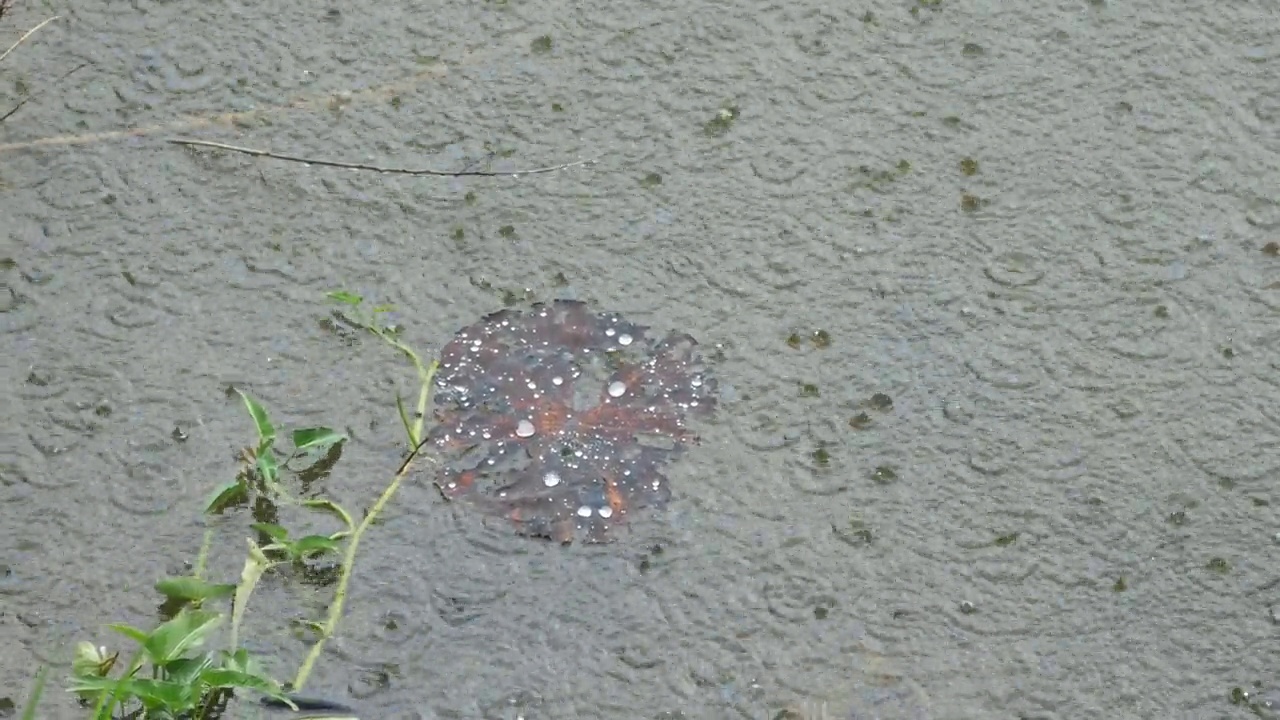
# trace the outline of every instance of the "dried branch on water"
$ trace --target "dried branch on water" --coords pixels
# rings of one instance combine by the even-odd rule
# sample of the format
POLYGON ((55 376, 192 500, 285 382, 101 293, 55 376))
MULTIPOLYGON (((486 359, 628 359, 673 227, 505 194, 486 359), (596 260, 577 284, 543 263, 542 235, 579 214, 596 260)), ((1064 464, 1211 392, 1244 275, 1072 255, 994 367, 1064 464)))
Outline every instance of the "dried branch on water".
MULTIPOLYGON (((58 19, 60 16, 52 16, 29 30, 0 55, 0 63, 6 58, 19 46, 31 36, 46 25, 58 19)), ((0 122, 3 122, 16 113, 30 98, 23 98, 15 106, 0 116, 0 122)), ((12 8, 12 0, 0 0, 0 20, 12 8)), ((74 72, 84 65, 71 70, 74 72)), ((62 79, 71 74, 69 71, 62 79)))
POLYGON ((519 177, 524 175, 541 174, 559 171, 575 167, 594 164, 595 160, 582 160, 553 166, 506 172, 488 171, 446 171, 430 169, 417 169, 390 167, 359 163, 352 163, 310 158, 208 141, 173 138, 166 141, 175 144, 196 147, 209 147, 249 155, 305 164, 384 173, 418 176, 457 177, 519 177))
MULTIPOLYGON (((12 52, 32 35, 41 29, 46 25, 58 19, 61 16, 54 16, 45 20, 26 32, 12 45, 0 55, 0 63, 12 52)), ((1 3, 6 11, 9 6, 1 3)), ((0 16, 4 16, 1 11, 0 16)))
MULTIPOLYGON (((3 122, 13 115, 19 110, 28 102, 36 96, 30 95, 20 100, 17 104, 8 111, 0 116, 0 122, 3 122)), ((64 80, 72 74, 89 65, 89 63, 82 63, 60 77, 56 82, 60 82, 64 80)))

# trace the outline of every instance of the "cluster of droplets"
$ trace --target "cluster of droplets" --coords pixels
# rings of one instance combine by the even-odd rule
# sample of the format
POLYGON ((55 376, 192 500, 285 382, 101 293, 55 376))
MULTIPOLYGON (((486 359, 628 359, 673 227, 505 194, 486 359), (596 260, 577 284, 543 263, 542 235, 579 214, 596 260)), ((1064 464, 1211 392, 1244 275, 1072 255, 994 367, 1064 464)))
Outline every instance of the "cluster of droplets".
POLYGON ((523 313, 505 309, 460 332, 443 352, 437 383, 437 426, 430 436, 450 464, 438 482, 447 496, 475 498, 481 506, 500 512, 536 534, 564 535, 569 529, 599 535, 634 507, 661 504, 669 495, 659 468, 695 438, 685 428, 685 415, 712 411, 714 383, 704 375, 691 338, 676 335, 656 343, 645 338, 645 328, 628 323, 616 314, 592 314, 578 301, 558 301, 523 313), (575 392, 588 366, 612 371, 593 406, 579 409, 575 392), (640 436, 661 436, 672 441, 664 447, 642 446, 640 436), (625 352, 643 354, 638 362, 627 362, 625 352))

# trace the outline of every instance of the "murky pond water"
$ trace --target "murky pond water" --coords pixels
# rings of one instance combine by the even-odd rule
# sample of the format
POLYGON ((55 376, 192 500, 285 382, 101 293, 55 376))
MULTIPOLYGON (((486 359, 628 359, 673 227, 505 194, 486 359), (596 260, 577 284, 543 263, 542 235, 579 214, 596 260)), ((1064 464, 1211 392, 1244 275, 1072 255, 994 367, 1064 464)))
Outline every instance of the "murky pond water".
MULTIPOLYGON (((387 718, 773 718, 786 709, 841 718, 1252 718, 1230 691, 1274 692, 1280 649, 1280 258, 1265 249, 1280 240, 1280 15, 1267 3, 879 1, 560 3, 541 0, 428 3, 19 2, 0 28, 0 48, 49 14, 63 14, 0 64, 0 114, 29 94, 29 102, 0 125, 0 297, 0 687, 20 699, 39 663, 65 663, 74 640, 108 641, 106 622, 154 623, 153 581, 195 559, 208 490, 230 478, 252 428, 228 386, 247 388, 288 424, 335 424, 353 437, 323 489, 354 508, 371 502, 394 470, 402 445, 394 393, 412 393, 413 372, 385 346, 332 333, 323 293, 340 287, 395 305, 408 342, 436 354, 458 330, 507 304, 572 297, 654 328, 697 337, 721 386, 716 415, 689 420, 702 441, 664 469, 672 495, 664 510, 634 515, 607 545, 542 543, 441 497, 426 476, 407 486, 363 546, 346 620, 307 688, 387 718), (319 167, 165 143, 183 136, 340 161, 403 167, 522 169, 595 158, 595 165, 517 178, 411 177, 319 167)), ((284 622, 321 612, 328 592, 279 580, 255 597, 247 638, 288 678, 306 650, 284 622)), ((232 578, 242 558, 244 517, 220 520, 212 570, 232 578)), ((70 700, 53 694, 47 717, 77 717, 70 700)))

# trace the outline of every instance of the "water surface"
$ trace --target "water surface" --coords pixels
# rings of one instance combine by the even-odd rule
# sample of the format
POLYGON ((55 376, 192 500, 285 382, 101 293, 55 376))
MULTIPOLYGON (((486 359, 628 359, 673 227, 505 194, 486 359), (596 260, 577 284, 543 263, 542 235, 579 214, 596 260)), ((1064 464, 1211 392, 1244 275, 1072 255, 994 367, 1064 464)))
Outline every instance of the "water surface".
MULTIPOLYGON (((111 641, 104 624, 155 622, 154 580, 195 559, 206 492, 231 477, 252 429, 228 385, 252 391, 287 424, 335 424, 353 438, 323 489, 355 508, 372 501, 397 463, 401 442, 393 395, 412 392, 412 371, 378 343, 333 334, 322 294, 342 287, 398 306, 406 340, 434 354, 461 328, 510 302, 568 297, 700 340, 723 387, 717 415, 692 423, 703 441, 667 469, 672 497, 666 511, 633 518, 612 545, 566 547, 517 537, 508 527, 444 502, 425 476, 406 488, 363 550, 346 620, 307 688, 391 718, 768 718, 802 701, 856 718, 1250 718, 1229 690, 1275 687, 1280 443, 1280 260, 1262 249, 1280 238, 1280 98, 1275 91, 1280 20, 1268 3, 1057 2, 716 2, 242 3, 58 1, 20 4, 0 28, 0 47, 51 12, 63 15, 0 66, 0 113, 26 88, 38 95, 0 127, 0 359, 5 391, 0 431, 0 683, 19 697, 41 662, 64 663, 75 640, 111 641), (513 179, 444 180, 314 167, 165 144, 174 135, 383 166, 516 170, 594 157, 593 166, 513 179)), ((321 611, 326 592, 275 580, 255 598, 248 638, 288 678, 306 650, 283 621, 321 611)), ((214 572, 238 573, 245 517, 220 522, 214 572)), ((53 692, 46 717, 77 717, 71 701, 53 692)))

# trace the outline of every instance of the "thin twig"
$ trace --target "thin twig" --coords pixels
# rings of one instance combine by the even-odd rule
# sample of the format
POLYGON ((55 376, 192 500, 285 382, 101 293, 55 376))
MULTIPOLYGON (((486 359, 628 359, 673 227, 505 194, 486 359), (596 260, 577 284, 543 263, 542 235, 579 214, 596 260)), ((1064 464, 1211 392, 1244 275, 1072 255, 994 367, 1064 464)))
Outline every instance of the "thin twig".
MULTIPOLYGON (((3 122, 13 115, 36 95, 29 95, 21 100, 10 110, 0 117, 0 122, 3 122)), ((61 82, 75 72, 87 66, 90 63, 82 63, 56 80, 55 82, 61 82)))
POLYGON ((527 175, 549 173, 576 167, 594 164, 595 160, 583 160, 554 166, 507 172, 483 171, 458 171, 454 172, 428 169, 414 169, 378 166, 376 165, 316 159, 201 140, 170 138, 167 142, 182 145, 215 148, 255 156, 306 164, 393 174, 420 176, 461 177, 516 177, 527 175))
MULTIPOLYGON (((292 691, 300 691, 304 686, 328 639, 334 636, 338 624, 342 616, 350 579, 354 569, 355 558, 361 538, 392 498, 429 441, 429 438, 420 438, 397 470, 390 483, 348 538, 337 587, 325 622, 322 627, 320 636, 312 647, 299 669, 291 686, 292 691)), ((432 361, 426 369, 423 380, 422 395, 427 395, 439 365, 438 361, 432 361)))
POLYGON ((45 20, 25 33, 12 45, 2 54, 0 54, 0 61, 2 61, 29 37, 49 23, 60 18, 60 16, 54 16, 45 20))

